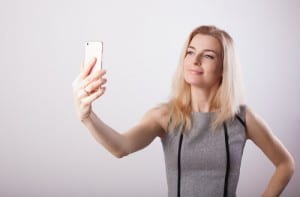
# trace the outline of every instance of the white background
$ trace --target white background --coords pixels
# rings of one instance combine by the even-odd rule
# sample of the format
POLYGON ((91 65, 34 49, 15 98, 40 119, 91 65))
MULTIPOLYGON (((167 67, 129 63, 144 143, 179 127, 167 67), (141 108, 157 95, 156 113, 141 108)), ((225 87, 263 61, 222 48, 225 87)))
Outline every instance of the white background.
MULTIPOLYGON (((140 0, 112 1, 97 0, 75 1, 57 0, 47 1, 27 0, 1 1, 0 14, 0 64, 1 68, 0 127, 0 196, 92 196, 167 196, 167 188, 163 153, 160 140, 156 139, 152 144, 145 149, 122 159, 116 159, 96 142, 75 115, 71 83, 79 73, 79 68, 84 56, 84 42, 88 40, 104 40, 104 66, 107 71, 108 84, 106 94, 94 104, 94 110, 103 120, 121 133, 136 124, 148 109, 168 99, 172 77, 178 62, 181 49, 187 36, 196 26, 212 24, 224 29, 234 38, 242 67, 243 77, 249 105, 253 110, 262 116, 293 155, 299 162, 300 112, 299 104, 300 50, 300 24, 300 3, 296 0, 277 1, 191 0, 180 1, 140 0)), ((252 142, 248 141, 245 148, 237 194, 244 197, 260 196, 274 170, 272 164, 252 142)), ((300 194, 299 186, 300 176, 297 170, 282 196, 294 197, 300 194)))

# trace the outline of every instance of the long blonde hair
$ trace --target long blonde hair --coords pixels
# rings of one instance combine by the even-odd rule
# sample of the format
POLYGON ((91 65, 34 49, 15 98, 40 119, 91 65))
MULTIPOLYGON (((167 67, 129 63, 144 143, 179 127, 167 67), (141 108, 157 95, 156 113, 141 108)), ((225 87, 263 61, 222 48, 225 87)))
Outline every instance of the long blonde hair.
POLYGON ((183 71, 183 62, 186 55, 187 49, 193 37, 198 34, 207 35, 211 36, 217 39, 221 45, 222 51, 221 55, 223 71, 221 83, 212 102, 212 106, 218 110, 211 124, 211 128, 217 128, 224 122, 233 118, 235 114, 239 112, 240 106, 244 103, 243 89, 241 84, 239 67, 234 46, 233 40, 228 33, 214 26, 200 26, 191 32, 185 44, 181 55, 179 64, 173 79, 172 89, 170 98, 167 104, 169 109, 170 114, 169 131, 177 127, 182 123, 184 124, 184 131, 191 129, 192 124, 191 117, 192 113, 191 98, 191 89, 189 84, 184 80, 183 71))

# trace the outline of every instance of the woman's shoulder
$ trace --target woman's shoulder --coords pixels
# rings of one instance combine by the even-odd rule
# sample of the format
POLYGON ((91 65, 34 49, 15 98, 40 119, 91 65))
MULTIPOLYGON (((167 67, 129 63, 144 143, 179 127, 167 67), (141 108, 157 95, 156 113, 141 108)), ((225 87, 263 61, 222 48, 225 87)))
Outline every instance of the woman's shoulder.
POLYGON ((165 132, 167 129, 167 127, 169 119, 170 115, 169 117, 170 112, 169 108, 168 103, 160 103, 160 104, 150 109, 147 114, 156 122, 164 129, 165 132))
POLYGON ((156 112, 158 115, 163 117, 164 116, 168 116, 169 114, 169 107, 168 103, 160 103, 160 104, 154 107, 153 110, 156 111, 156 112))
POLYGON ((258 114, 254 112, 252 108, 247 105, 242 105, 241 107, 245 114, 245 118, 247 122, 250 121, 251 121, 252 124, 252 120, 253 121, 257 119, 258 119, 258 114))
POLYGON ((262 134, 266 132, 269 132, 270 129, 267 124, 261 116, 257 113, 250 107, 247 105, 246 104, 244 109, 245 111, 245 117, 247 132, 247 138, 249 138, 251 139, 258 134, 262 134))

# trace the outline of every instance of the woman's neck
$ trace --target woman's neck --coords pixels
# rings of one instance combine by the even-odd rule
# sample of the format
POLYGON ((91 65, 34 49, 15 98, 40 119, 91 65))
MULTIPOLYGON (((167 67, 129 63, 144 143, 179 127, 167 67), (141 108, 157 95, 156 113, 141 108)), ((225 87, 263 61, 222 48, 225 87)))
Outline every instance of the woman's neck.
POLYGON ((216 106, 213 106, 213 100, 217 92, 218 88, 219 87, 213 87, 208 89, 198 88, 200 87, 191 86, 191 97, 192 111, 197 112, 208 112, 217 111, 216 106))

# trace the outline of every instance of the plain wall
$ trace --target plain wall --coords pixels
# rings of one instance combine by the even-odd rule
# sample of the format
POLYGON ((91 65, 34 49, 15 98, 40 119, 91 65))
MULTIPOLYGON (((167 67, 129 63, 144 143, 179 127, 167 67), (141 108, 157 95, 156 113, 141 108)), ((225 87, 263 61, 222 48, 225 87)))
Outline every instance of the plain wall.
MULTIPOLYGON (((92 0, 78 1, 54 0, 50 1, 27 0, 1 1, 0 14, 0 64, 1 68, 0 127, 0 196, 65 196, 168 196, 162 147, 158 138, 145 149, 121 159, 116 159, 93 139, 89 132, 76 117, 71 84, 77 75, 84 56, 84 42, 88 40, 104 40, 104 67, 107 71, 108 84, 106 94, 94 103, 93 109, 106 123, 122 133, 136 124, 148 109, 168 99, 172 78, 178 62, 181 49, 187 36, 196 26, 210 24, 215 25, 225 30, 234 38, 242 68, 243 78, 248 100, 247 104, 265 120, 298 162, 300 158, 299 149, 300 111, 299 107, 300 95, 300 57, 300 27, 298 19, 300 18, 300 4, 298 0, 275 1, 230 1, 215 0, 209 1, 196 0, 174 1, 141 1, 137 0, 117 1, 92 0)), ((274 171, 272 164, 252 142, 248 141, 245 148, 237 194, 244 197, 260 196, 274 171)), ((282 196, 292 197, 300 195, 299 183, 300 177, 298 171, 299 163, 296 163, 296 172, 282 196)))

